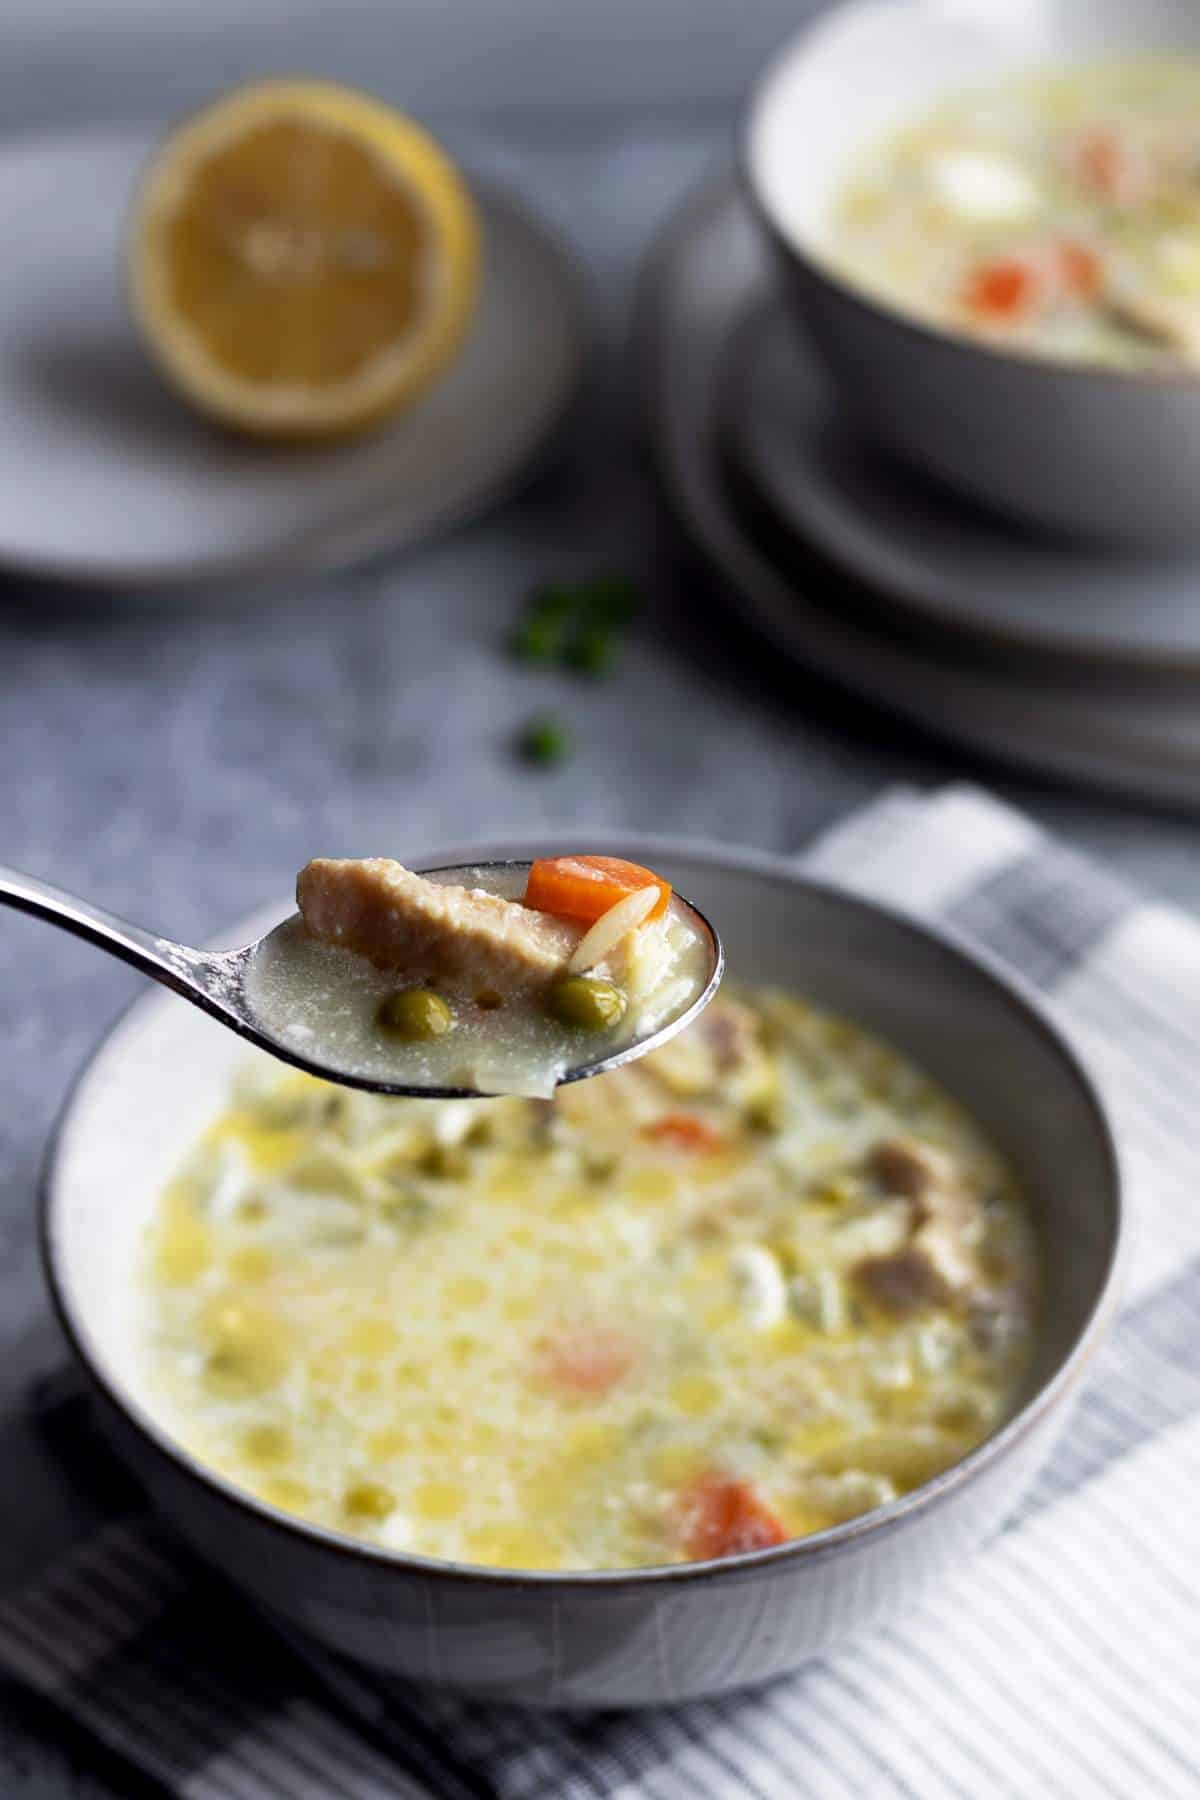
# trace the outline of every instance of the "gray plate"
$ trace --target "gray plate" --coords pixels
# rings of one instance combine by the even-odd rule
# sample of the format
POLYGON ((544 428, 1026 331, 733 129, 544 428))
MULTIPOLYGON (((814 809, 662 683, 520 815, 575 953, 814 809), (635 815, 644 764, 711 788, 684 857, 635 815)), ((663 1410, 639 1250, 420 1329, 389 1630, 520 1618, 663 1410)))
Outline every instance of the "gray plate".
POLYGON ((729 407, 729 441, 743 469, 782 522, 930 631, 960 635, 1042 657, 1175 672, 1200 673, 1200 563, 1194 555, 1157 559, 1014 530, 1002 521, 907 478, 897 464, 870 454, 837 411, 834 394, 778 301, 746 331, 729 407))
POLYGON ((139 346, 125 303, 121 269, 123 232, 137 175, 156 140, 141 132, 23 141, 0 149, 0 235, 10 251, 8 276, 0 286, 0 565, 62 580, 137 587, 277 576, 292 570, 326 569, 412 542, 476 512, 510 486, 561 418, 581 370, 580 298, 569 259, 514 199, 489 186, 475 186, 484 226, 485 275, 479 308, 464 348, 443 380, 375 437, 328 448, 286 448, 240 442, 211 429, 167 391, 139 346))
POLYGON ((813 581, 798 553, 783 556, 752 530, 730 487, 723 440, 732 357, 739 332, 774 299, 771 278, 760 239, 729 176, 695 192, 671 219, 648 265, 640 298, 638 332, 649 439, 664 489, 682 525, 727 582, 730 601, 784 655, 923 728, 1035 772, 1200 812, 1200 689, 1190 682, 1112 681, 1096 672, 1034 675, 1026 660, 989 662, 934 652, 881 629, 881 618, 865 616, 850 589, 836 610, 819 602, 831 595, 830 580, 813 581))

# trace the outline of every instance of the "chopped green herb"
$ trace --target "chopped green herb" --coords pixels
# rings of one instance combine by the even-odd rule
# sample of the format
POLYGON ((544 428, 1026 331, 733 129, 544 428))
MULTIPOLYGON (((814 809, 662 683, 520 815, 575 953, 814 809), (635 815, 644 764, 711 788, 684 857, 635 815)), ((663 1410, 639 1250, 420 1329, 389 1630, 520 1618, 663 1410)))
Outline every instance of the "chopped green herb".
POLYGON ((599 677, 606 675, 615 667, 618 657, 619 641, 613 630, 607 627, 593 625, 581 630, 567 646, 564 659, 568 666, 580 672, 599 677))
POLYGON ((512 653, 520 660, 532 663, 555 663, 563 656, 566 639, 566 630, 563 622, 551 616, 529 615, 518 624, 511 641, 512 653))
POLYGON ((597 677, 610 673, 618 659, 621 636, 640 609, 641 595, 635 583, 626 576, 607 575, 588 582, 551 584, 532 593, 509 641, 513 655, 525 663, 562 666, 597 677))
POLYGON ((567 620, 578 608, 578 589, 566 584, 552 584, 534 591, 528 602, 528 614, 543 620, 567 620))
POLYGON ((571 746, 569 734, 559 721, 547 715, 540 715, 527 723, 520 736, 519 749, 526 760, 545 766, 550 766, 562 761, 569 755, 571 746))
POLYGON ((624 576, 607 576, 585 587, 582 591, 586 609, 596 623, 616 628, 626 627, 633 622, 641 608, 642 596, 635 582, 624 576))

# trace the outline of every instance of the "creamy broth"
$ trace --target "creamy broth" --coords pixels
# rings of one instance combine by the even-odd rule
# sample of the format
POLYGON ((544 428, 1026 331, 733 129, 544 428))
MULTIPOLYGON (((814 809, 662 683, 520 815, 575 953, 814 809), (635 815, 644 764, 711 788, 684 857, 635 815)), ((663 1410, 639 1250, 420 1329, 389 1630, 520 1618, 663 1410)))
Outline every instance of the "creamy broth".
MULTIPOLYGON (((684 1013, 704 991, 711 973, 709 943, 681 903, 673 897, 664 917, 630 934, 617 951, 588 970, 588 979, 618 981, 626 1009, 618 1021, 606 1029, 586 1029, 563 1021, 551 1011, 543 988, 504 993, 491 986, 445 978, 423 984, 444 1006, 445 1029, 437 1036, 413 1040, 390 1034, 380 1023, 380 1010, 390 996, 407 991, 403 971, 377 968, 366 955, 314 938, 297 916, 273 932, 255 958, 246 990, 260 1022, 291 1049, 354 1075, 422 1087, 467 1088, 487 1093, 548 1097, 566 1073, 656 1032, 684 1013)), ((525 871, 491 866, 430 879, 439 885, 462 884, 511 901, 521 900, 525 871)), ((573 941, 583 936, 583 926, 563 927, 573 941)))
POLYGON ((256 1060, 244 1069, 228 1107, 164 1193, 146 1243, 139 1324, 148 1399, 168 1428, 202 1461, 271 1505, 370 1543, 474 1564, 535 1569, 616 1569, 727 1554, 814 1531, 890 1501, 959 1459, 1012 1412, 1031 1358, 1039 1287, 1034 1240, 1022 1201, 998 1156, 952 1100, 875 1038, 775 991, 721 997, 676 1040, 626 1069, 560 1090, 554 1100, 408 1101, 350 1093, 256 1060))
POLYGON ((1118 60, 1079 70, 1029 75, 951 98, 866 151, 839 192, 829 225, 825 250, 837 269, 870 292, 931 323, 1039 355, 1124 369, 1167 369, 1200 364, 1200 58, 1118 60))

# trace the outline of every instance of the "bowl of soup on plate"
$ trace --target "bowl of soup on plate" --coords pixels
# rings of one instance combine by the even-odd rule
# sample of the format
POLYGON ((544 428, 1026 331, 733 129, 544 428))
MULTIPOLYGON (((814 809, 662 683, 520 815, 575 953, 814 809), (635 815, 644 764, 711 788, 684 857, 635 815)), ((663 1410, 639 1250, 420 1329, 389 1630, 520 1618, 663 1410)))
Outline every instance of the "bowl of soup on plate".
POLYGON ((758 85, 747 116, 744 166, 749 191, 776 255, 789 305, 867 436, 926 475, 1029 526, 1080 535, 1176 543, 1200 538, 1193 479, 1200 451, 1200 212, 1195 171, 1200 153, 1200 18, 1176 0, 1005 8, 993 0, 968 0, 952 8, 860 0, 822 17, 781 54, 758 85))
POLYGON ((1119 1179, 1104 1117, 1084 1071, 1026 994, 962 946, 769 860, 654 844, 635 848, 719 925, 733 980, 679 1036, 639 1061, 543 1097, 416 1101, 337 1088, 253 1055, 205 1017, 153 995, 139 1003, 91 1063, 67 1111, 47 1173, 45 1239, 51 1288, 116 1439, 177 1531, 264 1605, 343 1651, 405 1675, 535 1704, 610 1705, 675 1700, 769 1678, 896 1610, 1000 1521, 1049 1447, 1110 1310, 1119 1225, 1119 1179))

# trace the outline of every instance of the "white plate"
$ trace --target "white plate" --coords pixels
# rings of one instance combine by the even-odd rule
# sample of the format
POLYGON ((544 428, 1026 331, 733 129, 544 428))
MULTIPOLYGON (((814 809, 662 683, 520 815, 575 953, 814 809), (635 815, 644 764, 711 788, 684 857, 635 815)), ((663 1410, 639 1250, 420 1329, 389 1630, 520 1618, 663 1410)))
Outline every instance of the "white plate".
MULTIPOLYGON (((723 464, 721 404, 731 341, 753 311, 773 299, 764 250, 731 178, 720 178, 689 198, 670 222, 648 266, 640 299, 638 330, 648 434, 665 492, 681 523, 724 578, 731 601, 782 654, 928 730, 1030 770, 1200 811, 1200 688, 1190 683, 1107 683, 1093 674, 1078 681, 1035 678, 1025 671, 926 655, 863 624, 852 608, 828 607, 776 563, 750 532, 730 493, 723 464)), ((826 581, 821 598, 838 600, 826 581)))
POLYGON ((819 367, 777 301, 742 334, 743 353, 733 376, 729 413, 730 444, 746 472, 783 522, 844 569, 939 633, 966 633, 982 641, 1043 655, 1160 669, 1200 671, 1200 563, 1195 556, 1155 559, 1026 533, 907 477, 900 467, 868 451, 839 414, 819 367))
POLYGON ((57 579, 138 586, 278 575, 292 569, 326 568, 402 545, 477 511, 512 482, 559 421, 581 367, 580 302, 567 257, 513 199, 488 186, 476 187, 485 233, 485 280, 478 314, 462 352, 444 379, 393 425, 374 437, 331 448, 279 448, 239 442, 208 427, 169 393, 139 347, 125 303, 122 270, 123 230, 135 181, 155 139, 145 133, 30 140, 0 149, 0 239, 5 245, 5 277, 0 286, 0 564, 57 579))

